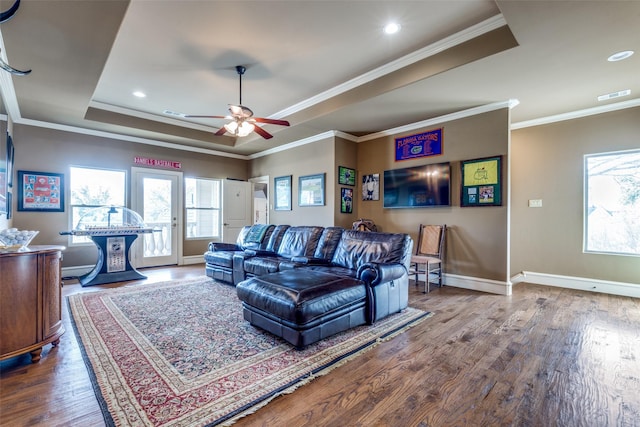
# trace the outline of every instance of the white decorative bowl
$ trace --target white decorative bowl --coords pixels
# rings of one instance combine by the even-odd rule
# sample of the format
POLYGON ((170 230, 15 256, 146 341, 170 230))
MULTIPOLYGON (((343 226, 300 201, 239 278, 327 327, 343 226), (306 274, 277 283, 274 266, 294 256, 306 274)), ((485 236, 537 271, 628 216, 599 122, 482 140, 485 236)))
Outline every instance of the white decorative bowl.
POLYGON ((0 231, 0 251, 7 252, 16 252, 25 250, 33 239, 40 231, 19 230, 16 228, 11 228, 0 231))

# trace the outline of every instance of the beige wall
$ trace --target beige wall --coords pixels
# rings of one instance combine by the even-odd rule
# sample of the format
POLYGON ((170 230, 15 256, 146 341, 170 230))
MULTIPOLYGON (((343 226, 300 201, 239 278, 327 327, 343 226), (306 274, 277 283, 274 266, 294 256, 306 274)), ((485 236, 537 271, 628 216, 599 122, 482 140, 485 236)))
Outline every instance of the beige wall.
MULTIPOLYGON (((185 177, 233 178, 247 180, 248 161, 183 151, 179 151, 143 144, 21 125, 14 125, 15 159, 15 170, 24 170, 63 173, 68 184, 69 166, 80 166, 119 169, 130 171, 135 156, 141 156, 182 162, 182 171, 185 177)), ((17 201, 14 201, 13 226, 22 229, 32 229, 41 230, 39 235, 34 239, 33 244, 51 244, 68 245, 68 236, 60 236, 59 231, 69 230, 69 193, 67 185, 65 193, 65 212, 16 212, 17 201)), ((95 263, 97 251, 93 246, 88 250, 84 247, 70 247, 65 251, 63 265, 67 266, 88 265, 95 263)), ((206 250, 208 240, 183 241, 183 256, 200 255, 206 250)))
MULTIPOLYGON (((38 170, 68 174, 68 165, 75 165, 130 169, 134 155, 182 161, 184 176, 244 178, 269 175, 271 188, 275 176, 292 175, 292 211, 270 211, 270 223, 298 225, 318 224, 323 226, 340 225, 348 228, 356 218, 372 218, 382 231, 410 233, 415 240, 419 223, 446 223, 449 227, 446 270, 448 274, 491 279, 502 281, 521 271, 580 277, 639 284, 640 258, 582 253, 583 202, 583 156, 587 154, 639 148, 640 107, 604 114, 512 131, 509 154, 509 112, 505 109, 425 128, 444 127, 444 155, 437 157, 395 163, 393 147, 396 135, 357 144, 338 138, 330 138, 283 152, 246 161, 166 149, 145 145, 20 125, 14 125, 13 135, 16 146, 16 170, 38 170), (382 201, 361 201, 361 176, 378 172, 382 177, 384 170, 449 161, 452 168, 452 206, 443 208, 382 209, 382 201), (460 160, 503 154, 503 207, 460 208, 460 160), (326 205, 321 207, 298 207, 298 176, 326 172, 326 205), (354 188, 354 214, 340 214, 340 186, 337 182, 337 166, 354 167, 357 171, 357 184, 354 188), (527 208, 528 199, 543 199, 543 208, 527 208), (511 238, 508 242, 509 202, 511 211, 511 238), (507 179, 509 162, 511 169, 511 192, 507 179)), ((14 200, 13 222, 9 223, 3 216, 0 220, 0 229, 10 226, 42 230, 34 244, 67 244, 67 239, 57 233, 69 228, 67 213, 39 213, 15 212, 18 201, 14 200)), ((96 256, 70 247, 65 254, 65 266, 92 264, 96 256)), ((205 250, 207 241, 184 241, 184 256, 199 255, 205 250)))
MULTIPOLYGON (((380 201, 363 201, 358 197, 357 216, 374 220, 381 231, 409 233, 417 242, 417 232, 420 224, 445 224, 449 227, 446 243, 446 273, 494 280, 505 282, 510 277, 507 262, 508 239, 507 234, 508 174, 507 167, 509 110, 503 109, 484 114, 431 126, 422 130, 411 131, 409 135, 442 127, 444 152, 441 156, 395 162, 394 139, 405 135, 395 135, 358 144, 358 175, 379 173, 381 182, 380 201), (450 162, 452 171, 451 190, 451 207, 401 209, 383 209, 383 178, 384 170, 403 168, 439 162, 450 162), (498 155, 503 155, 503 207, 460 207, 460 161, 498 155)), ((361 182, 356 193, 361 193, 361 182)))
POLYGON ((332 137, 327 139, 255 159, 250 163, 249 177, 269 176, 271 189, 273 189, 273 181, 276 177, 292 175, 292 211, 276 211, 270 205, 270 223, 275 224, 332 226, 334 222, 334 213, 336 206, 336 200, 333 196, 332 191, 336 185, 336 178, 337 168, 334 168, 335 156, 335 145, 332 137), (298 206, 298 177, 315 174, 325 173, 325 206, 302 207, 298 206))
POLYGON ((525 271, 640 284, 640 257, 583 253, 584 169, 584 155, 640 148, 640 108, 629 109, 541 126, 512 131, 512 272, 525 271), (543 208, 528 208, 528 199, 543 199, 543 208))
POLYGON ((346 228, 351 228, 354 221, 358 220, 357 213, 357 207, 356 202, 359 197, 358 191, 360 187, 359 181, 360 176, 356 171, 356 185, 353 187, 346 185, 339 184, 338 173, 338 167, 341 166, 357 170, 357 143, 336 137, 335 140, 335 159, 333 169, 335 176, 335 187, 333 191, 334 202, 336 207, 334 215, 334 225, 346 228), (349 188, 353 190, 353 212, 350 214, 341 212, 341 188, 349 188))

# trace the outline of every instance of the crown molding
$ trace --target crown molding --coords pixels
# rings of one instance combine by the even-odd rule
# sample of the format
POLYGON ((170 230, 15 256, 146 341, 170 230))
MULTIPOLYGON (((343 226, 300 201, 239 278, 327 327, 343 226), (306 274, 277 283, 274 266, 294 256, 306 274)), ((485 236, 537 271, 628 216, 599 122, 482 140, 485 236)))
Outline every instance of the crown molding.
POLYGON ((524 121, 518 122, 511 124, 511 130, 514 130, 543 125, 585 117, 593 115, 601 114, 640 106, 640 98, 636 98, 631 100, 595 107, 563 113, 555 115, 524 121))
POLYGON ((186 146, 179 144, 149 139, 96 130, 81 128, 73 126, 58 124, 27 119, 21 119, 13 122, 19 124, 68 132, 94 136, 150 145, 178 150, 193 152, 237 159, 247 160, 249 158, 245 155, 242 155, 197 147, 186 146))
POLYGON ((213 133, 220 129, 220 127, 203 125, 189 121, 176 119, 171 116, 154 114, 117 106, 97 101, 90 101, 89 106, 97 109, 139 118, 156 122, 178 126, 213 133))

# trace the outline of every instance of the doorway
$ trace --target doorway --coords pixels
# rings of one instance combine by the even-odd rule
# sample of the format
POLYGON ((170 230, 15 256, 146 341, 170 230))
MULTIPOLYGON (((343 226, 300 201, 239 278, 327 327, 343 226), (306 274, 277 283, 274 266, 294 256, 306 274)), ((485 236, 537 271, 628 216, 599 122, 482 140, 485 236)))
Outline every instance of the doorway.
POLYGON ((253 186, 253 216, 255 224, 269 224, 269 177, 267 176, 258 177, 249 179, 253 186))
POLYGON ((132 181, 131 202, 133 210, 141 215, 146 226, 154 229, 152 233, 143 234, 136 242, 132 254, 133 261, 137 267, 149 267, 178 264, 178 254, 182 248, 182 227, 177 226, 182 223, 181 213, 182 209, 182 172, 137 168, 132 168, 132 181))

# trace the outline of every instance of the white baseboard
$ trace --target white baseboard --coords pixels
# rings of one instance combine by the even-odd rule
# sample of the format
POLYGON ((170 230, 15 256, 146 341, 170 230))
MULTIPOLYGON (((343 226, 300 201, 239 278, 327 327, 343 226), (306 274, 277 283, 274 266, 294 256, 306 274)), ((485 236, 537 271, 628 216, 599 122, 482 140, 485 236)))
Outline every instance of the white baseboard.
POLYGON ((84 275, 90 272, 96 265, 87 265, 83 266, 62 267, 62 277, 76 277, 84 275))
POLYGON ((446 286, 450 286, 473 290, 490 293, 508 296, 512 294, 512 286, 511 282, 504 282, 493 280, 445 273, 443 277, 443 282, 446 286))
POLYGON ((552 274, 522 271, 524 272, 517 275, 512 278, 512 283, 524 282, 586 291, 605 293, 615 295, 626 296, 640 298, 640 284, 617 282, 578 277, 556 275, 552 274))
MULTIPOLYGON (((94 265, 85 265, 81 266, 62 267, 62 277, 78 277, 88 273, 96 266, 94 265)), ((187 265, 204 264, 204 259, 202 255, 197 255, 195 256, 191 256, 183 257, 181 263, 178 265, 187 265)), ((204 272, 204 266, 203 269, 204 272)))
POLYGON ((203 255, 196 255, 192 256, 186 256, 182 258, 182 265, 205 264, 204 263, 204 259, 203 255))

